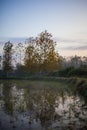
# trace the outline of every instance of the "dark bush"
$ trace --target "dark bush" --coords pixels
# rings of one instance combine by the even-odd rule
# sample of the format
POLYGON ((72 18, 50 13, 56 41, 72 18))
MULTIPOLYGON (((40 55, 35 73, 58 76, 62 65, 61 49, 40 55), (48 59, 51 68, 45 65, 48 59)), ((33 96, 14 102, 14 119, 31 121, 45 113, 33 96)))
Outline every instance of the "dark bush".
POLYGON ((69 72, 68 71, 68 76, 76 76, 83 77, 87 77, 87 70, 85 69, 77 68, 79 69, 74 69, 69 72))

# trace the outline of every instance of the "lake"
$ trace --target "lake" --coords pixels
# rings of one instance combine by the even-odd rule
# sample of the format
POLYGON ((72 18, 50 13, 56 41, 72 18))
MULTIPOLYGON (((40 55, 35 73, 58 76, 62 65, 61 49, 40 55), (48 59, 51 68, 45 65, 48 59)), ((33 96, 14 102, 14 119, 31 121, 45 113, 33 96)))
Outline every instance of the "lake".
POLYGON ((0 130, 87 130, 87 102, 84 97, 80 96, 78 92, 76 90, 74 86, 70 87, 69 85, 62 83, 50 81, 31 81, 25 80, 15 81, 17 80, 11 81, 1 80, 0 83, 0 130))

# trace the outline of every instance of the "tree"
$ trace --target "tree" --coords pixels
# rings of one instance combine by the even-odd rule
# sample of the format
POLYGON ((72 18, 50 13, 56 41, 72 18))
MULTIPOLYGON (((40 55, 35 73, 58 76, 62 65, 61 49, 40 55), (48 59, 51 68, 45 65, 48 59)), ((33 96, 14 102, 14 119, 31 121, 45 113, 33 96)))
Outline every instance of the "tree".
POLYGON ((18 57, 19 64, 21 65, 22 64, 22 60, 24 48, 22 43, 18 43, 18 44, 15 49, 16 49, 16 53, 17 53, 16 57, 18 57))
POLYGON ((0 71, 2 67, 2 56, 0 56, 0 71))
POLYGON ((52 50, 48 53, 47 58, 47 62, 45 68, 46 66, 45 70, 47 71, 51 71, 58 70, 60 69, 62 64, 62 60, 58 53, 57 53, 53 50, 52 50))
POLYGON ((33 60, 34 52, 34 47, 31 45, 30 45, 26 48, 25 57, 25 65, 28 70, 29 68, 29 71, 32 71, 33 60))
POLYGON ((12 70, 13 66, 12 68, 12 50, 13 44, 11 43, 10 42, 9 40, 7 43, 6 42, 3 48, 4 52, 3 57, 3 69, 6 73, 12 70))
POLYGON ((74 57, 71 57, 71 66, 74 66, 76 68, 80 67, 82 63, 81 57, 75 55, 74 57))
POLYGON ((44 32, 40 33, 39 37, 37 39, 36 37, 36 42, 38 46, 39 53, 41 57, 42 61, 41 60, 42 64, 42 70, 45 71, 53 71, 59 69, 59 66, 60 62, 59 64, 60 58, 60 57, 58 53, 58 51, 57 53, 55 49, 56 45, 56 42, 52 39, 52 35, 45 30, 44 32))
POLYGON ((61 59, 58 53, 58 52, 55 51, 56 44, 57 43, 53 41, 52 36, 51 34, 46 31, 45 31, 41 33, 40 34, 40 35, 34 39, 33 38, 29 40, 28 46, 26 47, 25 56, 25 65, 28 70, 31 71, 35 72, 36 71, 42 72, 53 71, 59 69, 61 65, 60 64, 60 59, 61 59))
POLYGON ((40 58, 37 48, 34 38, 30 39, 28 42, 28 46, 26 47, 25 56, 24 62, 25 62, 26 69, 30 71, 31 72, 35 72, 39 71, 39 67, 40 63, 39 60, 40 62, 40 58))
POLYGON ((87 57, 85 55, 82 59, 83 61, 83 65, 86 65, 87 67, 87 57))

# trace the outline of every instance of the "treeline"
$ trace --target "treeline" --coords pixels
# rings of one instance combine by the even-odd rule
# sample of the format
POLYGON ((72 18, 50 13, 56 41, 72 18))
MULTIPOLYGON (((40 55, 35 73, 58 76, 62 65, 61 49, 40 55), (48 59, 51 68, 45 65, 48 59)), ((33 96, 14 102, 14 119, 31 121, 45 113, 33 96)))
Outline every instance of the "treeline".
POLYGON ((61 69, 55 72, 50 72, 49 75, 53 76, 68 77, 87 77, 87 57, 85 56, 82 57, 78 56, 71 56, 73 57, 62 58, 62 65, 61 69))
POLYGON ((2 71, 4 75, 8 76, 9 74, 10 73, 14 71, 16 72, 31 73, 46 73, 52 71, 59 70, 61 68, 62 62, 61 56, 58 53, 55 48, 56 48, 56 42, 52 39, 52 35, 46 31, 45 31, 41 33, 40 34, 38 37, 34 38, 33 37, 28 39, 25 44, 22 45, 20 42, 14 49, 14 46, 10 41, 6 43, 5 44, 3 48, 3 56, 2 61, 0 60, 2 63, 2 71))
POLYGON ((63 59, 63 69, 62 70, 58 72, 60 76, 63 76, 66 77, 64 76, 68 77, 72 76, 72 77, 76 76, 74 77, 87 77, 87 57, 85 56, 82 57, 78 56, 73 56, 75 57, 70 57, 66 59, 63 59))
POLYGON ((77 68, 72 67, 68 67, 68 68, 60 70, 55 72, 51 72, 48 74, 49 76, 62 77, 82 77, 85 78, 83 77, 87 78, 87 67, 85 68, 81 67, 77 68))
POLYGON ((13 44, 9 41, 5 43, 3 49, 3 53, 1 57, 0 55, 0 64, 1 68, 0 73, 0 77, 22 77, 26 77, 30 75, 34 75, 41 76, 39 75, 54 76, 60 76, 64 77, 71 76, 86 76, 87 78, 87 57, 81 57, 77 56, 66 58, 61 57, 56 49, 56 42, 52 39, 52 35, 46 31, 43 32, 39 34, 39 36, 34 38, 32 37, 26 40, 26 42, 22 44, 22 43, 17 44, 19 45, 15 45, 13 44))

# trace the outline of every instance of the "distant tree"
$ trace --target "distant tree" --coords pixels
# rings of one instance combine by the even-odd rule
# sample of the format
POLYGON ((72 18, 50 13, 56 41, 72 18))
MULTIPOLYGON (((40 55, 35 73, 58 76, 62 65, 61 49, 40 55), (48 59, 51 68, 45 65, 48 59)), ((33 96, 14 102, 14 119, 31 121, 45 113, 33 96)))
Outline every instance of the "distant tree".
POLYGON ((9 40, 7 43, 6 42, 3 48, 4 51, 3 56, 3 69, 6 73, 12 70, 13 69, 12 64, 12 50, 13 44, 11 43, 10 42, 9 40))
POLYGON ((0 70, 2 67, 1 68, 2 65, 2 56, 0 56, 0 70))
POLYGON ((71 65, 75 67, 76 68, 80 67, 82 63, 81 57, 75 55, 74 57, 71 57, 71 65))
POLYGON ((85 55, 82 59, 83 61, 83 65, 87 65, 87 57, 85 55))

